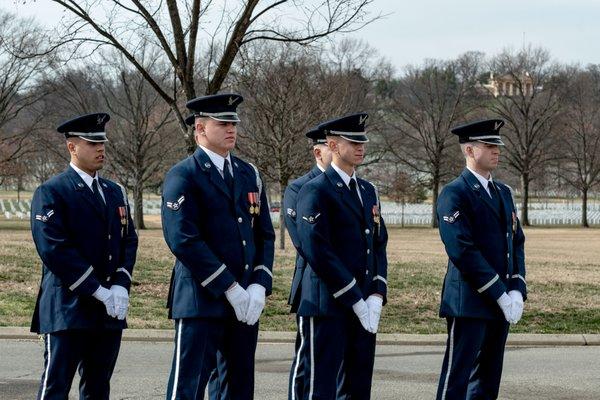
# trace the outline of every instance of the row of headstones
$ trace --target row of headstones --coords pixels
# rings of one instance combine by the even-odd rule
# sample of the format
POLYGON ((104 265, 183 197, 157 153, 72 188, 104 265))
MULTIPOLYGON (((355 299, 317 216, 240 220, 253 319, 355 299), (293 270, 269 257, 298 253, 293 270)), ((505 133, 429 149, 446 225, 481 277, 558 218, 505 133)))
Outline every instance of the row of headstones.
MULTIPOLYGON (((535 225, 576 225, 581 223, 581 206, 567 203, 530 203, 529 221, 535 225)), ((406 204, 402 213, 402 208, 393 202, 382 202, 382 215, 388 225, 427 225, 431 225, 431 204, 406 204)), ((0 199, 0 215, 4 215, 5 219, 24 219, 30 217, 30 211, 31 201, 27 199, 18 201, 13 199, 0 199)), ((161 199, 145 200, 143 209, 145 215, 160 215, 161 199)), ((590 204, 588 208, 588 223, 593 224, 600 224, 600 205, 590 204)), ((272 219, 275 223, 279 222, 279 212, 271 212, 272 219)))

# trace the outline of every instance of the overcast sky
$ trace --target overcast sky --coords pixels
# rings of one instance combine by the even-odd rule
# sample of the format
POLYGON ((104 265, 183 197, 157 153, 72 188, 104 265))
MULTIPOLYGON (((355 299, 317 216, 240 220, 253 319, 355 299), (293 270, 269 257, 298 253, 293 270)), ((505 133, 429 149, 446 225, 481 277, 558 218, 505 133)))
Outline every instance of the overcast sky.
MULTIPOLYGON (((477 50, 493 55, 506 47, 519 48, 525 43, 542 46, 548 49, 557 61, 569 63, 600 63, 600 0, 410 0, 375 0, 370 9, 373 14, 382 13, 390 15, 373 23, 352 36, 362 38, 372 45, 398 68, 408 64, 418 64, 427 58, 450 59, 468 50, 477 50)), ((0 0, 3 9, 12 11, 22 16, 33 16, 46 26, 51 26, 62 16, 62 11, 48 0, 28 0, 24 5, 22 0, 0 0)))

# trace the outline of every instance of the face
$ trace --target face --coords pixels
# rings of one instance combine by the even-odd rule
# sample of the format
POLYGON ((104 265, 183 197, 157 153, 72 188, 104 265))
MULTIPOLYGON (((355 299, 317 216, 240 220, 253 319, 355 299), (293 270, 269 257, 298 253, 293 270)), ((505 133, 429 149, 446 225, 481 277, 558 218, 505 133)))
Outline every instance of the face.
POLYGON ((332 158, 332 153, 328 146, 324 144, 318 144, 313 147, 313 151, 315 158, 317 162, 321 167, 326 168, 331 164, 332 158))
POLYGON ((336 166, 338 161, 349 167, 355 167, 363 163, 365 152, 365 143, 352 142, 337 136, 336 138, 328 138, 328 144, 333 156, 336 161, 336 166))
POLYGON ((218 154, 224 156, 235 147, 237 132, 237 122, 228 122, 218 121, 211 118, 197 118, 195 127, 196 129, 196 136, 198 143, 204 146, 218 154))
POLYGON ((71 157, 71 161, 79 168, 93 177, 95 172, 103 168, 105 157, 105 144, 102 142, 90 142, 77 137, 67 139, 67 147, 71 157))
POLYGON ((467 157, 476 169, 487 172, 491 172, 497 168, 499 161, 500 149, 498 145, 476 142, 467 146, 466 149, 467 157))

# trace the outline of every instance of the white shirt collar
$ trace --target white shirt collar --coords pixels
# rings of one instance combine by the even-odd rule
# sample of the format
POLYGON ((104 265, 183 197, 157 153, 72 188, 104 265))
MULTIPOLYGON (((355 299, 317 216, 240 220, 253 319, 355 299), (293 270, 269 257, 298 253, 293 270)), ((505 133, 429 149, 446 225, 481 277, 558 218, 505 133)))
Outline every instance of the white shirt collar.
POLYGON ((493 182, 493 180, 491 174, 489 180, 484 177, 473 170, 471 168, 467 167, 467 168, 479 181, 484 188, 488 193, 489 195, 489 187, 488 189, 489 182, 493 182))
POLYGON ((352 176, 350 176, 345 172, 337 166, 336 166, 334 162, 332 162, 331 165, 336 172, 337 172, 344 182, 349 189, 349 184, 351 179, 354 178, 356 181, 356 171, 353 172, 352 176))
MULTIPOLYGON (((218 168, 220 172, 223 172, 225 159, 229 160, 230 169, 231 167, 232 168, 231 161, 230 153, 228 153, 226 157, 222 157, 222 156, 212 151, 201 145, 199 145, 205 152, 209 157, 212 163, 218 168)), ((233 171, 232 169, 230 171, 233 175, 233 171)))
POLYGON ((70 166, 74 169, 83 180, 90 189, 92 189, 92 184, 94 179, 98 181, 98 174, 97 170, 94 177, 92 177, 88 174, 76 166, 74 163, 70 162, 70 166))
POLYGON ((325 172, 325 168, 324 168, 320 165, 317 163, 316 165, 318 169, 322 172, 325 172))

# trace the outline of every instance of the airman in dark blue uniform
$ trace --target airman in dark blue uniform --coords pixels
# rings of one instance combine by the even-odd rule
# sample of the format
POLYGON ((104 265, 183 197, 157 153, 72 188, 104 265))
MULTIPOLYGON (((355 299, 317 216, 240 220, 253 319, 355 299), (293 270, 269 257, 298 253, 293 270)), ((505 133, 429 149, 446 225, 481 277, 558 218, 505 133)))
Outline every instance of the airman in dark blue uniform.
MULTIPOLYGON (((297 231, 297 197, 299 192, 303 185, 322 173, 330 165, 332 156, 327 144, 325 132, 319 129, 315 128, 306 133, 307 137, 312 140, 313 152, 316 161, 316 165, 307 173, 291 182, 285 190, 283 207, 285 212, 285 224, 293 244, 297 251, 295 267, 288 304, 291 304, 291 312, 296 313, 299 302, 300 286, 306 263, 303 256, 297 231)), ((298 331, 295 346, 295 354, 290 374, 289 399, 299 399, 303 398, 304 378, 304 371, 305 369, 299 359, 300 355, 299 350, 302 343, 302 338, 298 331)), ((299 317, 296 322, 300 324, 299 317)))
POLYGON ((65 134, 72 162, 66 171, 50 179, 37 188, 32 199, 31 216, 32 235, 42 263, 42 278, 32 322, 31 331, 45 335, 45 362, 38 399, 66 399, 77 367, 81 376, 79 392, 82 399, 109 399, 109 383, 117 358, 129 303, 129 292, 138 243, 124 187, 99 176, 98 172, 104 165, 106 136, 104 128, 110 117, 105 112, 77 117, 58 126, 58 132, 65 134))
POLYGON ((376 189, 371 183, 356 177, 355 168, 364 160, 364 143, 368 141, 364 131, 364 124, 369 115, 362 113, 347 116, 323 123, 317 127, 325 132, 333 157, 331 165, 325 172, 303 185, 298 195, 296 221, 302 255, 307 262, 299 288, 297 311, 301 341, 297 363, 303 364, 302 399, 332 399, 336 398, 338 373, 343 365, 345 375, 343 393, 355 400, 369 399, 375 351, 375 335, 387 290, 386 229, 380 213, 380 205, 376 189))
POLYGON ((195 137, 199 147, 193 155, 175 165, 166 176, 163 189, 162 221, 165 240, 176 258, 169 293, 169 316, 175 320, 176 331, 174 356, 167 392, 167 399, 202 399, 210 375, 217 363, 217 351, 222 355, 227 370, 224 383, 232 399, 252 399, 254 387, 254 360, 258 331, 258 320, 272 287, 272 268, 274 252, 274 234, 262 180, 254 166, 234 156, 229 152, 235 147, 238 117, 235 109, 244 100, 238 94, 221 94, 194 99, 186 104, 195 114, 195 137))
POLYGON ((447 319, 448 339, 437 394, 437 400, 489 400, 497 398, 500 384, 505 344, 510 324, 516 324, 521 317, 527 293, 526 288, 524 254, 524 235, 518 220, 510 188, 506 185, 492 178, 490 173, 498 166, 499 146, 503 145, 499 131, 504 122, 500 120, 484 120, 464 125, 451 130, 458 135, 467 166, 460 176, 444 187, 438 199, 437 212, 440 234, 449 258, 448 269, 443 286, 440 316, 447 319))

